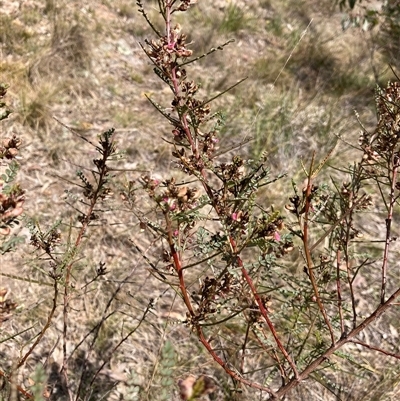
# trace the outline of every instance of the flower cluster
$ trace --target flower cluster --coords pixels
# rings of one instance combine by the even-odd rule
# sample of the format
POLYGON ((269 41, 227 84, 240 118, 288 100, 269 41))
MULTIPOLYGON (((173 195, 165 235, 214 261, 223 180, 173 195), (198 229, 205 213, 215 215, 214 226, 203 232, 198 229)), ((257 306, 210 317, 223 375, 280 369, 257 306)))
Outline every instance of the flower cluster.
POLYGON ((0 121, 7 118, 11 112, 7 107, 5 102, 2 101, 2 100, 5 96, 6 95, 8 86, 2 83, 0 83, 0 121))
MULTIPOLYGON (((307 199, 306 192, 305 187, 302 192, 302 198, 297 193, 293 196, 289 198, 290 204, 285 205, 285 209, 298 216, 299 216, 305 213, 305 206, 307 199)), ((308 201, 315 200, 319 197, 321 200, 321 195, 319 192, 320 187, 316 185, 312 185, 308 201)), ((323 194, 322 197, 323 199, 323 194)))
POLYGON ((379 121, 376 129, 372 134, 364 131, 359 138, 359 143, 364 152, 364 160, 371 164, 378 162, 382 157, 386 160, 392 160, 397 166, 400 162, 400 82, 390 82, 385 90, 377 89, 376 104, 379 121))
MULTIPOLYGON (((202 101, 195 97, 199 88, 195 82, 187 80, 187 74, 184 66, 187 58, 192 55, 192 51, 188 49, 187 36, 181 32, 181 28, 178 24, 157 40, 146 41, 147 47, 144 51, 154 64, 156 74, 169 85, 174 94, 168 111, 151 100, 152 104, 173 124, 172 133, 174 143, 183 146, 180 150, 175 147, 173 155, 177 160, 178 167, 186 173, 192 174, 203 171, 208 160, 212 159, 218 141, 215 128, 210 129, 209 132, 202 132, 199 127, 210 118, 210 107, 207 101, 202 101), (172 117, 171 111, 175 113, 176 117, 172 117), (186 150, 190 147, 190 153, 186 150)), ((176 11, 184 11, 194 1, 183 1, 176 11)))
POLYGON ((181 3, 177 9, 174 10, 179 11, 187 11, 191 5, 196 4, 197 2, 197 0, 181 0, 181 3))
MULTIPOLYGON (((146 40, 146 43, 150 48, 145 50, 146 54, 150 57, 156 66, 160 68, 168 77, 171 71, 177 64, 177 60, 180 58, 186 58, 192 56, 192 51, 186 48, 187 35, 181 33, 181 27, 178 23, 171 31, 169 37, 166 35, 156 40, 146 40)), ((180 78, 186 78, 186 71, 182 68, 177 76, 180 78)))
POLYGON ((25 200, 23 192, 19 185, 15 185, 6 193, 2 192, 2 184, 0 184, 0 235, 8 235, 11 229, 10 227, 17 217, 23 213, 23 205, 25 200))
MULTIPOLYGON (((15 179, 18 171, 18 163, 14 160, 18 154, 20 146, 22 142, 15 134, 13 137, 3 139, 0 145, 0 161, 5 159, 4 164, 7 168, 4 174, 2 174, 0 181, 0 235, 6 236, 10 233, 12 225, 23 212, 23 205, 25 200, 24 196, 24 192, 19 185, 15 183, 11 185, 15 179)), ((0 84, 0 99, 6 95, 7 89, 6 85, 0 84)), ((0 120, 7 118, 10 112, 6 109, 6 111, 0 113, 0 120)), ((0 108, 3 109, 5 107, 5 103, 0 101, 0 108)))
POLYGON ((342 202, 345 204, 345 209, 352 208, 354 206, 356 211, 364 210, 368 209, 373 203, 371 195, 361 195, 356 191, 351 188, 351 183, 347 182, 344 182, 341 187, 340 193, 342 202))
MULTIPOLYGON (((215 168, 216 173, 223 181, 227 182, 231 181, 232 182, 236 182, 240 180, 243 176, 245 171, 244 162, 242 158, 238 156, 233 156, 231 163, 222 163, 215 168)), ((234 188, 232 185, 232 190, 234 188)))
POLYGON ((16 309, 17 305, 17 304, 10 299, 8 298, 9 292, 9 290, 5 288, 0 288, 0 327, 2 323, 3 322, 7 320, 12 316, 12 312, 16 309))
POLYGON ((31 239, 31 245, 46 252, 49 255, 55 247, 60 244, 61 240, 61 235, 56 229, 52 229, 47 233, 37 232, 32 234, 31 239))
POLYGON ((179 212, 189 210, 196 206, 200 193, 196 188, 190 188, 184 185, 176 185, 174 178, 165 181, 166 189, 161 196, 161 204, 169 211, 175 212, 179 212))
POLYGON ((12 138, 8 138, 4 139, 0 145, 0 159, 9 159, 9 160, 13 159, 18 155, 19 149, 20 146, 22 142, 18 137, 14 135, 12 138))

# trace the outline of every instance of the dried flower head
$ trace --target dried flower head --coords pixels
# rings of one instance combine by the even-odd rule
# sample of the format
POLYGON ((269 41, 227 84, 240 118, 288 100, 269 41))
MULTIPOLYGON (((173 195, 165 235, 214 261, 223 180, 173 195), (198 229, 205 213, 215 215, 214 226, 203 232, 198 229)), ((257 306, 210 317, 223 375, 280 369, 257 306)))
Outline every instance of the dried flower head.
POLYGON ((2 141, 0 145, 0 159, 6 158, 7 159, 14 159, 18 154, 19 149, 22 143, 22 141, 18 137, 14 135, 12 138, 7 138, 2 141))
POLYGON ((10 319, 12 315, 12 312, 16 309, 17 305, 16 303, 9 299, 8 300, 9 290, 5 288, 0 288, 0 326, 5 321, 10 319))

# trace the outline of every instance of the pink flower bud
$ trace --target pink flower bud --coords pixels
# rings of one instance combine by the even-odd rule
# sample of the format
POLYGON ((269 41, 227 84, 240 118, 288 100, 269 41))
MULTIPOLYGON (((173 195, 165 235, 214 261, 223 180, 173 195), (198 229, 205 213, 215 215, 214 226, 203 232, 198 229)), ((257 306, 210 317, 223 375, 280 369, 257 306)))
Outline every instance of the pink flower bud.
POLYGON ((278 242, 281 240, 281 236, 280 236, 279 232, 275 231, 273 235, 274 240, 278 242))

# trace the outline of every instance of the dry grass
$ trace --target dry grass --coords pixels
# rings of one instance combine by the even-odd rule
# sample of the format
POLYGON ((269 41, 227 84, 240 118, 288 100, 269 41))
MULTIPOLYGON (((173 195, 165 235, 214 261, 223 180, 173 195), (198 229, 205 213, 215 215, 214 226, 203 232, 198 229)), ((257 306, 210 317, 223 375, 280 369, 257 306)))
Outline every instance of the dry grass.
MULTIPOLYGON (((32 8, 0 9, 1 80, 11 84, 8 99, 14 111, 13 117, 2 125, 3 134, 20 133, 23 138, 21 182, 27 193, 26 214, 39 221, 44 230, 60 218, 64 240, 73 229, 73 212, 65 203, 64 190, 70 188, 78 167, 88 167, 94 151, 74 134, 54 120, 53 116, 95 142, 96 134, 115 125, 120 148, 126 150, 126 156, 117 166, 128 171, 117 175, 122 184, 148 170, 157 176, 170 169, 168 147, 160 140, 169 130, 142 95, 152 92, 159 103, 169 98, 169 93, 163 92, 138 44, 150 31, 129 1, 108 2, 92 0, 86 4, 47 0, 33 2, 32 8)), ((246 135, 255 138, 240 150, 257 158, 266 149, 269 153, 273 173, 300 170, 299 159, 308 157, 314 149, 322 158, 335 141, 335 135, 343 135, 354 144, 358 136, 358 127, 352 111, 356 108, 363 122, 370 127, 374 125, 373 94, 375 79, 384 83, 391 75, 378 52, 363 34, 340 31, 340 15, 325 6, 331 2, 300 2, 294 8, 291 2, 252 0, 247 2, 202 1, 182 24, 190 33, 195 52, 205 52, 231 38, 237 41, 193 67, 193 76, 200 81, 205 96, 213 95, 247 75, 247 81, 217 102, 227 120, 221 148, 228 148, 246 135)), ((162 250, 154 246, 154 238, 140 236, 137 220, 121 224, 125 212, 117 209, 108 212, 89 236, 75 273, 80 294, 72 303, 69 342, 71 385, 74 390, 80 376, 90 378, 102 360, 110 359, 89 395, 90 382, 83 380, 87 400, 98 400, 107 393, 106 400, 134 399, 137 389, 146 390, 146 400, 177 400, 176 380, 189 374, 206 373, 215 379, 219 387, 218 400, 254 400, 259 395, 249 389, 235 396, 230 382, 212 363, 184 326, 175 323, 186 318, 175 293, 161 285, 148 271, 146 264, 131 242, 136 241, 144 253, 160 259, 162 250), (105 263, 109 273, 96 282, 88 284, 100 262, 105 263), (111 351, 130 330, 134 332, 116 353, 111 351), (102 318, 105 322, 96 337, 93 333, 85 337, 102 318), (154 308, 141 320, 151 297, 157 301, 154 308), (74 347, 84 340, 82 346, 74 352, 74 347), (86 370, 80 371, 85 360, 86 370)), ((8 368, 27 350, 45 321, 52 301, 45 263, 32 257, 29 246, 25 245, 16 253, 2 257, 0 286, 12 288, 12 296, 19 305, 15 316, 0 328, 2 370, 8 368)), ((360 363, 368 366, 370 387, 365 388, 354 367, 355 380, 349 383, 340 369, 328 384, 325 378, 320 379, 321 386, 302 384, 287 400, 338 400, 331 392, 338 389, 343 400, 396 400, 400 395, 398 365, 360 353, 360 363)), ((17 375, 18 382, 28 388, 32 386, 31 373, 43 366, 50 385, 63 382, 57 375, 61 360, 62 313, 60 308, 51 328, 27 364, 17 375)), ((61 384, 52 399, 67 400, 66 390, 61 384)), ((270 197, 277 200, 282 189, 279 182, 270 197)), ((338 149, 337 158, 345 165, 346 159, 338 149)), ((394 331, 400 330, 397 320, 391 324, 394 331)), ((384 337, 385 330, 375 335, 384 337)), ((30 238, 25 228, 22 233, 30 238)))

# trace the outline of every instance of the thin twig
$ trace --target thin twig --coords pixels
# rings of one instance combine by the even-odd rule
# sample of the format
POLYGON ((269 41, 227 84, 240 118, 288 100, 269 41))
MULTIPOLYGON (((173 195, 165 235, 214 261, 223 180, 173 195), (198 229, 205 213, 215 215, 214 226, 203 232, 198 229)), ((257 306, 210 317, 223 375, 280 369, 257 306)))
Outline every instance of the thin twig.
POLYGON ((99 374, 105 366, 105 365, 109 363, 111 358, 119 348, 130 336, 136 332, 144 321, 147 315, 153 306, 153 300, 151 300, 148 304, 139 321, 138 324, 123 337, 120 340, 114 347, 107 358, 104 358, 103 362, 99 367, 93 376, 93 377, 89 385, 91 389, 94 383, 94 382, 99 374))
POLYGON ((336 255, 336 275, 337 295, 337 300, 339 315, 340 325, 342 336, 345 331, 342 303, 341 287, 340 268, 341 259, 340 257, 341 255, 340 250, 337 250, 336 255))
MULTIPOLYGON (((26 399, 30 400, 34 400, 34 396, 28 392, 19 385, 16 385, 16 387, 19 393, 23 395, 26 399)), ((9 382, 11 382, 11 377, 9 376, 4 372, 0 370, 0 376, 2 377, 9 382)))
POLYGON ((303 230, 303 243, 306 260, 307 264, 308 274, 314 291, 315 299, 317 303, 321 313, 328 328, 330 335, 332 344, 335 344, 335 339, 333 329, 328 317, 320 296, 315 277, 311 253, 308 242, 309 242, 309 216, 311 205, 311 196, 312 180, 314 164, 315 153, 314 153, 311 160, 306 191, 306 196, 304 217, 303 230))
POLYGON ((374 312, 365 319, 355 328, 350 331, 347 336, 344 336, 335 343, 331 345, 328 349, 312 362, 300 373, 298 379, 293 379, 286 385, 279 389, 276 393, 277 397, 282 397, 286 394, 302 380, 304 380, 324 362, 328 360, 331 355, 337 350, 343 347, 347 343, 349 342, 367 327, 369 326, 394 304, 395 300, 400 297, 400 287, 388 299, 384 304, 380 304, 374 312))
POLYGON ((358 344, 364 347, 372 350, 377 351, 391 357, 393 357, 397 359, 400 359, 400 354, 393 353, 385 350, 381 348, 373 346, 359 340, 355 339, 354 338, 351 342, 358 344))
POLYGON ((16 367, 16 369, 18 369, 25 364, 26 361, 43 337, 50 326, 56 310, 59 291, 58 290, 58 283, 56 279, 54 279, 54 285, 53 283, 54 293, 53 298, 52 307, 48 316, 45 324, 34 343, 32 345, 28 351, 19 361, 16 367))
POLYGON ((393 216, 393 212, 394 206, 396 199, 395 194, 397 175, 399 164, 399 160, 396 160, 397 156, 393 156, 393 167, 390 178, 390 184, 391 182, 390 191, 389 208, 385 223, 386 223, 386 228, 385 245, 383 258, 381 270, 381 305, 385 302, 386 287, 387 279, 387 270, 389 254, 389 249, 391 242, 391 227, 393 216))
POLYGON ((244 366, 246 354, 246 348, 249 336, 249 333, 251 325, 249 322, 247 324, 245 336, 241 349, 242 354, 241 355, 240 372, 242 375, 244 372, 244 366))
MULTIPOLYGON (((260 312, 267 324, 271 332, 278 347, 291 367, 295 377, 299 376, 298 375, 297 367, 283 345, 273 324, 269 317, 269 314, 260 297, 258 294, 253 282, 247 271, 244 267, 241 257, 237 256, 237 263, 241 270, 243 276, 250 288, 253 296, 259 308, 260 312)), ((236 246, 234 241, 231 237, 230 240, 233 249, 235 252, 236 246)))
POLYGON ((195 58, 184 62, 178 65, 181 67, 200 60, 219 50, 223 51, 223 48, 231 43, 235 42, 235 39, 229 39, 228 41, 217 47, 212 48, 207 52, 195 58))

